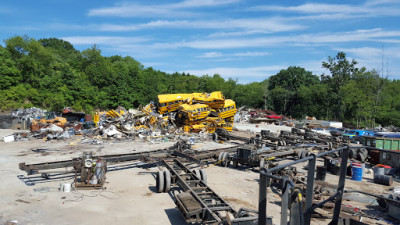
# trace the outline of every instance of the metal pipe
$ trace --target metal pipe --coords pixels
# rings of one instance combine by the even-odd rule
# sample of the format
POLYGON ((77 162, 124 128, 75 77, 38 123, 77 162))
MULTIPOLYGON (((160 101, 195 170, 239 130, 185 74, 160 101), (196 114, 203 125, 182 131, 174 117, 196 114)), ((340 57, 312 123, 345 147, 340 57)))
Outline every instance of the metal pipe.
POLYGON ((289 194, 290 190, 290 185, 288 181, 288 178, 284 177, 283 179, 282 190, 282 196, 281 213, 281 225, 287 225, 288 215, 289 194))
MULTIPOLYGON (((288 164, 279 165, 276 167, 270 169, 267 171, 271 173, 280 170, 286 167, 287 167, 303 162, 313 159, 313 156, 309 156, 292 162, 286 163, 288 164)), ((338 151, 348 148, 348 146, 347 146, 332 150, 322 153, 318 154, 315 156, 316 158, 331 154, 338 151)))
POLYGON ((316 156, 315 154, 311 154, 312 159, 309 161, 308 168, 307 182, 306 195, 305 209, 306 211, 304 218, 304 222, 305 224, 309 224, 311 220, 311 214, 306 212, 308 211, 308 209, 312 207, 312 202, 314 191, 314 183, 315 175, 314 177, 315 172, 316 162, 316 156))
POLYGON ((336 193, 327 199, 315 205, 314 205, 305 212, 311 214, 315 209, 320 207, 326 203, 330 201, 331 201, 337 197, 340 193, 336 193))
POLYGON ((259 218, 258 221, 258 225, 265 225, 266 223, 267 213, 266 215, 267 196, 267 170, 266 168, 262 168, 261 170, 259 184, 260 182, 259 189, 259 207, 258 214, 259 218))
POLYGON ((342 160, 340 170, 340 175, 338 183, 337 193, 339 193, 335 200, 335 205, 333 217, 331 223, 332 224, 337 224, 338 222, 341 209, 342 200, 345 182, 346 176, 347 165, 349 149, 350 149, 349 146, 346 146, 342 153, 342 160))
MULTIPOLYGON (((354 148, 356 149, 361 148, 365 148, 365 146, 355 146, 353 147, 345 146, 340 148, 339 148, 315 155, 316 154, 312 154, 311 156, 269 169, 263 168, 260 170, 259 193, 259 225, 265 225, 266 220, 267 198, 267 179, 271 178, 279 180, 283 180, 284 178, 273 175, 271 173, 302 162, 309 161, 309 168, 307 180, 306 207, 305 224, 310 224, 311 212, 316 208, 312 206, 312 200, 314 181, 314 177, 316 162, 316 158, 325 156, 343 150, 342 155, 342 159, 340 175, 338 187, 336 194, 329 199, 335 198, 335 205, 334 216, 332 220, 331 224, 337 224, 341 207, 346 175, 346 171, 348 159, 349 149, 354 148)), ((326 203, 328 201, 323 201, 323 203, 318 204, 318 207, 326 203)), ((294 184, 289 180, 293 186, 294 188, 294 184)))

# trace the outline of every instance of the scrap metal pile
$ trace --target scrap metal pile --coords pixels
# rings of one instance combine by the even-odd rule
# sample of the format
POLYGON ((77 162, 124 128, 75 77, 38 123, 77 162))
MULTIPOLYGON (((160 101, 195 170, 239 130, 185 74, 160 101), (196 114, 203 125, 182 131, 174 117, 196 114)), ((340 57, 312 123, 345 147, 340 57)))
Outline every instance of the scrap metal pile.
POLYGON ((214 133, 218 127, 227 131, 232 131, 233 123, 233 117, 236 112, 236 106, 234 101, 229 99, 225 99, 221 92, 213 92, 209 94, 205 93, 179 94, 167 94, 158 96, 158 105, 152 102, 142 108, 134 110, 133 109, 127 110, 122 107, 110 111, 100 116, 97 130, 94 130, 93 135, 97 132, 104 137, 115 137, 120 138, 124 137, 157 138, 173 138, 176 134, 191 133, 201 133, 199 134, 214 133))
MULTIPOLYGON (((174 139, 176 135, 192 133, 199 133, 199 136, 206 137, 208 133, 214 133, 218 128, 228 131, 232 131, 234 116, 236 113, 236 106, 234 101, 230 99, 226 99, 220 91, 209 93, 173 94, 167 94, 159 95, 157 104, 150 102, 147 106, 128 110, 120 106, 117 109, 102 113, 97 113, 94 117, 94 121, 91 121, 91 115, 86 115, 83 113, 74 113, 70 111, 58 114, 54 112, 48 112, 34 108, 23 111, 18 111, 13 114, 30 118, 30 126, 25 126, 22 130, 30 127, 32 132, 28 135, 24 135, 26 141, 31 137, 53 139, 66 139, 76 135, 83 135, 87 137, 82 141, 87 142, 92 142, 87 138, 99 140, 104 138, 129 139, 139 138, 163 141, 168 141, 168 139, 174 139)), ((19 140, 15 134, 10 140, 19 140)), ((98 140, 92 143, 99 143, 98 140)))

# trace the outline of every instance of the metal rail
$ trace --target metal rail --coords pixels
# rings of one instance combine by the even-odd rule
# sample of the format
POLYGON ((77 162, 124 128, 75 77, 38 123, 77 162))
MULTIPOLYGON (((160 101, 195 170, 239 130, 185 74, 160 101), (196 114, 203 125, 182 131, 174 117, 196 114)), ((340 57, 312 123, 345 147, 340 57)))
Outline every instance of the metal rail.
MULTIPOLYGON (((121 154, 105 155, 94 156, 95 159, 100 158, 105 159, 109 163, 114 163, 130 161, 140 160, 148 158, 166 158, 172 155, 188 158, 190 160, 192 160, 198 163, 202 163, 200 159, 207 158, 211 158, 216 152, 223 151, 232 151, 236 150, 237 146, 222 148, 204 151, 202 151, 197 155, 187 155, 179 152, 172 149, 160 149, 143 152, 138 152, 121 154)), ((41 163, 33 164, 27 164, 24 162, 19 164, 19 169, 24 171, 31 175, 39 173, 39 171, 55 169, 59 168, 63 168, 74 167, 76 164, 81 162, 81 157, 77 158, 74 158, 70 160, 57 161, 41 163)), ((73 170, 68 172, 74 172, 73 170)))

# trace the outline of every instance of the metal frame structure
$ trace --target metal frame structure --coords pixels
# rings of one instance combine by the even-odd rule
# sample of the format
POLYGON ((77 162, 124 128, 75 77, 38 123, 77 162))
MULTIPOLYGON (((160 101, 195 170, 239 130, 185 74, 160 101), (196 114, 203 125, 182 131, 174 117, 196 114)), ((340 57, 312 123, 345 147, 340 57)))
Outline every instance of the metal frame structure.
MULTIPOLYGON (((242 209, 238 211, 234 210, 232 206, 223 199, 205 183, 204 175, 191 171, 183 163, 176 159, 171 161, 162 160, 162 163, 170 173, 170 178, 165 176, 166 180, 171 179, 172 183, 176 184, 185 191, 175 196, 175 202, 178 208, 188 223, 217 224, 245 225, 256 224, 258 220, 258 216, 248 216, 248 212, 255 214, 257 213, 254 211, 242 209), (191 203, 198 206, 191 208, 187 206, 191 203), (233 218, 229 217, 228 214, 231 214, 233 218)), ((164 191, 169 189, 169 187, 163 187, 164 191)), ((272 222, 270 218, 267 220, 272 222)), ((267 221, 263 224, 266 225, 267 221)))
MULTIPOLYGON (((160 149, 142 152, 126 153, 122 154, 104 155, 93 156, 94 159, 102 158, 102 159, 106 160, 108 164, 123 162, 139 160, 146 161, 153 159, 159 159, 166 158, 172 155, 184 157, 197 163, 202 164, 202 159, 207 159, 211 158, 218 153, 222 151, 227 151, 231 152, 236 150, 237 146, 222 148, 210 150, 191 155, 180 152, 174 149, 160 149)), ((48 170, 53 170, 53 169, 73 167, 82 163, 81 157, 68 160, 39 163, 33 164, 19 163, 19 169, 24 171, 31 175, 48 170)), ((76 171, 74 170, 64 172, 67 173, 73 173, 76 171)))
POLYGON ((279 165, 271 169, 263 168, 260 171, 259 194, 259 216, 258 225, 265 225, 267 218, 267 188, 269 184, 269 179, 281 180, 283 184, 282 190, 281 225, 288 225, 288 220, 287 215, 289 199, 289 193, 293 192, 295 185, 285 177, 279 177, 271 174, 274 172, 296 164, 308 161, 308 168, 305 205, 304 213, 299 215, 295 222, 292 216, 290 224, 294 224, 309 225, 311 220, 311 215, 314 210, 319 207, 330 201, 335 200, 334 212, 332 220, 329 224, 338 224, 345 184, 347 163, 350 149, 365 148, 365 146, 355 147, 344 146, 340 148, 318 154, 312 154, 309 156, 283 165, 279 165), (332 154, 337 152, 341 152, 341 164, 338 185, 336 194, 325 200, 313 206, 312 203, 313 197, 316 162, 317 158, 332 154))

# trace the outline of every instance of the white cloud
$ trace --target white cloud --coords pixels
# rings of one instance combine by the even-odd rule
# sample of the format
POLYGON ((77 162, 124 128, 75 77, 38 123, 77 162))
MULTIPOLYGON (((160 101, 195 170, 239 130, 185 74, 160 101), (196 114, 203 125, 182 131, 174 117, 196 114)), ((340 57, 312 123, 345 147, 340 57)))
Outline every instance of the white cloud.
MULTIPOLYGON (((399 65, 400 59, 400 47, 383 48, 364 47, 359 48, 336 48, 335 50, 344 52, 353 57, 359 63, 358 67, 365 67, 369 70, 375 69, 380 72, 382 71, 382 61, 384 68, 384 73, 386 76, 388 69, 390 74, 390 70, 395 69, 395 71, 399 71, 400 67, 399 65)), ((398 73, 397 78, 400 78, 398 73)))
POLYGON ((246 83, 255 81, 259 81, 267 78, 271 75, 273 75, 280 71, 282 68, 286 68, 288 66, 278 65, 268 66, 248 67, 244 68, 232 67, 221 67, 205 69, 188 69, 180 72, 190 73, 190 74, 199 76, 206 75, 211 75, 218 74, 225 78, 238 78, 239 83, 246 83))
POLYGON ((365 5, 370 6, 374 6, 384 4, 399 4, 400 2, 397 0, 368 0, 365 4, 365 5))
POLYGON ((201 7, 210 7, 222 5, 230 4, 238 2, 240 0, 201 0, 203 1, 195 0, 186 0, 184 1, 176 4, 172 4, 168 6, 174 8, 182 8, 201 7))
MULTIPOLYGON (((273 6, 269 5, 259 6, 249 8, 249 10, 256 11, 275 11, 290 12, 308 14, 324 14, 345 15, 345 17, 365 17, 388 16, 396 16, 400 15, 400 8, 393 4, 389 5, 384 4, 395 2, 392 0, 381 0, 379 1, 371 1, 361 5, 335 4, 313 3, 308 3, 296 6, 273 6)), ((326 15, 323 15, 327 18, 330 18, 326 15)))
POLYGON ((223 56, 224 55, 220 52, 207 52, 199 56, 201 58, 214 58, 223 56))
POLYGON ((203 7, 214 7, 222 5, 231 4, 239 1, 237 0, 201 0, 203 1, 195 0, 187 0, 178 3, 172 4, 160 4, 156 5, 154 4, 144 5, 136 3, 123 3, 117 4, 112 7, 108 7, 93 9, 90 10, 88 14, 90 16, 104 16, 127 17, 179 17, 186 16, 191 17, 197 14, 196 12, 188 11, 183 10, 187 9, 203 7))
POLYGON ((68 37, 62 37, 60 38, 71 43, 75 45, 80 45, 97 44, 110 45, 108 46, 117 45, 123 45, 129 43, 137 43, 147 41, 149 40, 147 38, 137 37, 127 37, 107 36, 70 36, 68 37))
POLYGON ((156 43, 155 45, 161 48, 174 48, 185 47, 199 49, 222 49, 245 48, 263 47, 284 46, 299 46, 322 45, 337 43, 358 42, 383 42, 387 38, 400 37, 400 31, 387 31, 377 28, 378 29, 362 30, 357 30, 345 32, 325 33, 306 34, 287 36, 273 36, 249 38, 237 38, 211 39, 205 40, 205 39, 190 41, 185 41, 174 43, 156 43))
POLYGON ((257 11, 285 11, 289 12, 308 13, 346 13, 355 12, 357 7, 359 9, 358 12, 364 12, 367 10, 356 6, 352 6, 343 4, 330 4, 310 3, 306 3, 306 4, 295 6, 259 6, 253 7, 250 9, 257 11))
POLYGON ((197 57, 202 58, 213 58, 226 57, 230 57, 234 56, 239 57, 256 57, 270 55, 270 53, 266 52, 248 51, 246 52, 228 53, 222 54, 224 53, 218 52, 207 52, 197 57))
POLYGON ((382 53, 382 49, 369 47, 362 47, 360 48, 335 48, 336 51, 341 51, 346 53, 350 53, 357 57, 354 58, 366 57, 369 57, 380 58, 380 57, 382 53))
MULTIPOLYGON (((206 49, 213 49, 217 50, 228 49, 253 48, 259 48, 297 46, 325 46, 338 43, 361 42, 375 42, 379 43, 399 41, 400 31, 377 29, 371 29, 369 30, 358 30, 345 32, 325 33, 313 33, 287 36, 289 35, 243 38, 199 38, 186 41, 186 40, 174 42, 158 42, 146 37, 129 37, 107 36, 77 36, 63 37, 63 39, 77 45, 98 44, 112 47, 113 49, 125 52, 137 48, 143 49, 154 52, 181 48, 206 49)), ((248 50, 248 51, 233 53, 223 53, 216 51, 211 51, 200 56, 204 58, 212 58, 225 56, 229 57, 236 56, 264 56, 269 53, 261 51, 254 51, 248 50)))
POLYGON ((301 25, 284 22, 278 19, 268 18, 262 18, 258 19, 237 19, 215 20, 196 20, 192 21, 186 20, 174 20, 176 21, 162 20, 152 21, 147 23, 139 24, 126 25, 108 24, 99 25, 97 29, 101 31, 132 31, 144 29, 159 28, 194 29, 219 29, 224 30, 241 29, 251 33, 263 33, 278 32, 298 30, 304 29, 306 27, 301 25))
POLYGON ((241 52, 235 53, 232 55, 237 56, 253 56, 251 57, 255 56, 253 57, 259 56, 263 56, 270 55, 270 53, 266 52, 254 52, 248 51, 246 52, 241 52))

